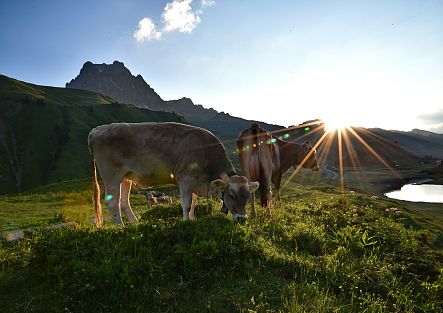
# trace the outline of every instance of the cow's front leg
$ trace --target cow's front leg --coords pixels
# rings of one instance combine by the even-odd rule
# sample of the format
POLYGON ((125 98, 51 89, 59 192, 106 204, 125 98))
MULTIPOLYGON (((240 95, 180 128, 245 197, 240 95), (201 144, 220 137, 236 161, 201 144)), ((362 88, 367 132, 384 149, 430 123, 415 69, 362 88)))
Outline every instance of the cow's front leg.
POLYGON ((111 214, 112 218, 115 223, 119 225, 123 225, 123 223, 121 215, 120 198, 121 194, 121 182, 115 182, 111 183, 105 184, 105 202, 111 214))
POLYGON ((279 173, 275 179, 274 185, 275 189, 275 196, 277 201, 280 202, 280 186, 282 177, 281 173, 280 175, 279 173))
POLYGON ((139 221, 133 212, 130 205, 130 192, 132 184, 132 181, 125 179, 124 179, 121 185, 121 200, 120 198, 121 209, 130 223, 135 223, 139 221))

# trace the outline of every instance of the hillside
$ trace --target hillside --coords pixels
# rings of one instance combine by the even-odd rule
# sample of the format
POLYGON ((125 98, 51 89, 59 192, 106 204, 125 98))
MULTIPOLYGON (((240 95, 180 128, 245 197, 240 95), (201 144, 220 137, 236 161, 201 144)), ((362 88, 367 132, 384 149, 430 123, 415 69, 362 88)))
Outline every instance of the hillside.
MULTIPOLYGON (((141 108, 148 108, 161 111, 176 112, 184 117, 194 125, 206 128, 221 138, 226 139, 234 139, 244 129, 250 126, 253 121, 231 116, 228 114, 218 112, 212 108, 208 109, 200 105, 195 105, 191 99, 184 97, 180 99, 165 101, 146 83, 141 75, 133 76, 130 71, 126 68, 122 62, 115 61, 111 64, 94 64, 89 61, 85 63, 80 71, 79 75, 66 84, 66 88, 73 88, 94 91, 111 97, 123 103, 129 103, 141 108)), ((262 126, 270 130, 282 129, 282 126, 274 125, 261 122, 262 126)))
POLYGON ((336 188, 324 184, 311 186, 292 184, 284 192, 281 204, 272 208, 272 219, 266 216, 263 208, 258 208, 257 217, 242 224, 234 223, 220 212, 221 202, 210 200, 198 200, 196 209, 198 220, 183 221, 179 202, 147 208, 145 197, 132 194, 132 205, 141 222, 123 227, 107 224, 101 230, 91 226, 92 207, 90 183, 86 189, 75 189, 67 182, 65 190, 0 197, 1 205, 7 209, 0 211, 0 224, 9 211, 16 225, 9 225, 11 230, 23 221, 23 226, 36 225, 45 213, 48 224, 75 221, 77 225, 69 228, 33 228, 25 232, 25 238, 17 242, 0 241, 0 300, 3 312, 289 312, 412 312, 435 313, 443 311, 443 256, 442 252, 443 236, 440 230, 426 218, 418 218, 398 202, 372 199, 366 194, 341 194, 336 188), (28 207, 38 207, 43 214, 38 215, 28 207))
POLYGON ((115 122, 174 121, 183 121, 183 118, 174 113, 153 111, 146 109, 136 108, 130 105, 121 104, 106 96, 88 91, 40 86, 26 83, 0 75, 0 193, 15 193, 37 186, 61 180, 71 179, 90 176, 90 157, 87 146, 87 135, 92 128, 98 125, 115 122))
POLYGON ((375 129, 369 129, 374 133, 379 135, 403 147, 410 152, 416 154, 422 158, 426 155, 431 156, 435 159, 438 158, 443 159, 443 134, 439 134, 427 131, 415 129, 411 131, 407 132, 398 131, 392 130, 386 130, 377 128, 375 129))

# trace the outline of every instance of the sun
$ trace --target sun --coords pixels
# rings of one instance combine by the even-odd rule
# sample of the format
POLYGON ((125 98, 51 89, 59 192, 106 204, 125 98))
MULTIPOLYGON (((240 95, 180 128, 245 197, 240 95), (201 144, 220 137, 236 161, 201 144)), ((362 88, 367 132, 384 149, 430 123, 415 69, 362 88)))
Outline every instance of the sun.
POLYGON ((322 119, 323 123, 324 123, 324 127, 326 131, 333 131, 347 128, 347 127, 351 126, 351 122, 349 120, 347 116, 333 116, 326 118, 322 119))

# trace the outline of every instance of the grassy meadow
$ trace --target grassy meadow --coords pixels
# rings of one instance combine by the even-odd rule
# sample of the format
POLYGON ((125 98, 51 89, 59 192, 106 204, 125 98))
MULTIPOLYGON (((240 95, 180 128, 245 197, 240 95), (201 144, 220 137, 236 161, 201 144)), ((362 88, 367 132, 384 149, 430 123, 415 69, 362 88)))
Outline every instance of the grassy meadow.
POLYGON ((412 212, 400 202, 375 199, 364 193, 340 192, 338 188, 327 184, 311 185, 289 184, 280 204, 274 204, 271 219, 260 208, 257 217, 242 224, 234 223, 220 212, 220 202, 204 198, 198 201, 196 221, 182 221, 180 203, 148 207, 144 196, 134 193, 131 200, 140 223, 119 228, 109 222, 100 230, 91 225, 92 210, 90 180, 78 180, 38 188, 27 194, 0 197, 2 231, 25 228, 26 238, 15 242, 0 241, 0 301, 3 312, 372 312, 443 312, 443 236, 441 227, 412 212), (77 222, 73 227, 54 229, 47 226, 70 221, 77 222))

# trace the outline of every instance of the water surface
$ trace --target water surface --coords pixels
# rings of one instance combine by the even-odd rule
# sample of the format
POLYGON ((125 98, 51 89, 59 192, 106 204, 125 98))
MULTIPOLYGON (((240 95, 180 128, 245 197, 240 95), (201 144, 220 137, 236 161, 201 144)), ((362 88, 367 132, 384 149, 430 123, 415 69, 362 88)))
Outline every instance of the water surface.
POLYGON ((443 203, 443 185, 421 184, 408 184, 403 186, 400 190, 389 192, 385 194, 388 197, 393 199, 409 201, 416 202, 443 203))

